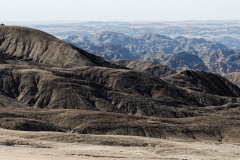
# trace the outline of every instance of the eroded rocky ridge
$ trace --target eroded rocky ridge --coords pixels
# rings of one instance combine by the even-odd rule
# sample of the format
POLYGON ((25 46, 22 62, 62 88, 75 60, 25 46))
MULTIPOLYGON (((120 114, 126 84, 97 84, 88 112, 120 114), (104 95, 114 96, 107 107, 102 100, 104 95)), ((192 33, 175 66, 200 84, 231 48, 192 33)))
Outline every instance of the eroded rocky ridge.
POLYGON ((136 61, 132 62, 122 61, 121 63, 113 64, 65 42, 59 40, 52 36, 40 31, 21 27, 16 27, 0 26, 0 33, 1 40, 0 47, 0 106, 2 111, 0 114, 0 127, 11 129, 28 130, 71 131, 79 133, 114 134, 134 135, 156 137, 160 138, 165 136, 170 133, 174 135, 181 134, 194 138, 193 131, 197 134, 205 134, 222 139, 222 131, 218 133, 217 128, 221 129, 222 125, 215 124, 212 130, 212 125, 208 126, 203 131, 204 124, 199 124, 193 128, 186 125, 191 124, 188 120, 181 122, 181 129, 177 129, 177 120, 169 121, 170 119, 161 120, 162 117, 168 118, 193 117, 209 116, 210 118, 202 118, 208 122, 212 121, 210 115, 221 113, 227 114, 229 108, 237 110, 239 106, 239 101, 240 89, 220 75, 205 72, 187 71, 176 73, 168 68, 160 70, 162 66, 154 63, 136 61), (169 72, 170 76, 160 76, 165 69, 171 72, 169 72), (153 72, 155 66, 156 67, 159 72, 153 72), (147 67, 136 67, 140 65, 144 65, 147 67), (135 121, 127 124, 128 120, 135 121), (123 118, 120 122, 119 119, 123 118))

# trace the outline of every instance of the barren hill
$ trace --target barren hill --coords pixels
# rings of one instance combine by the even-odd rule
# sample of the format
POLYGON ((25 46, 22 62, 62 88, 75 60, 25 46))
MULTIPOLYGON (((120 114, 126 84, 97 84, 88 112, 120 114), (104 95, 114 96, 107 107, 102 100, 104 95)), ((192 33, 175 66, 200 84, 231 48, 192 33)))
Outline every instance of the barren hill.
MULTIPOLYGON (((60 68, 54 68, 40 65, 37 66, 32 63, 26 62, 14 62, 8 61, 8 64, 2 65, 0 71, 1 76, 0 79, 0 88, 1 94, 8 97, 24 103, 35 108, 60 108, 79 109, 96 110, 112 112, 130 113, 132 114, 162 117, 172 117, 177 110, 173 108, 165 108, 168 106, 196 106, 221 105, 230 101, 230 98, 201 94, 197 92, 191 93, 183 89, 175 87, 156 77, 149 74, 142 73, 129 70, 100 67, 90 67, 60 68)), ((186 116, 180 114, 180 116, 186 116)))
POLYGON ((37 30, 29 28, 10 26, 0 26, 0 52, 3 57, 10 59, 29 60, 46 64, 49 64, 53 66, 63 67, 82 66, 110 66, 112 65, 101 58, 88 53, 85 51, 67 43, 60 40, 44 32, 37 30))

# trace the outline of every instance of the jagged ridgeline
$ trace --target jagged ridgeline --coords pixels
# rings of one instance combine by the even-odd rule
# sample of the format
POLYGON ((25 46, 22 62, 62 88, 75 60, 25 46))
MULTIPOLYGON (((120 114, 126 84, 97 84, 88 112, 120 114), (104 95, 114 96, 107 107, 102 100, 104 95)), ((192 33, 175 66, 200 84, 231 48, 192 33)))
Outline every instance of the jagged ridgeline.
MULTIPOLYGON (((146 118, 138 116, 175 118, 208 115, 206 107, 211 106, 222 106, 238 102, 238 98, 240 95, 240 89, 225 78, 218 74, 209 73, 191 70, 177 73, 171 68, 156 63, 137 61, 116 61, 112 63, 68 43, 62 41, 48 34, 38 30, 28 28, 12 26, 0 26, 0 108, 21 108, 22 114, 25 113, 24 109, 26 108, 26 117, 6 109, 0 115, 0 123, 2 127, 23 130, 33 130, 37 126, 36 130, 50 130, 65 131, 68 126, 77 132, 82 133, 96 133, 125 134, 147 136, 161 137, 159 127, 163 127, 166 131, 170 132, 168 126, 156 124, 150 124, 146 118), (42 117, 34 116, 30 113, 31 109, 35 111, 42 109, 41 113, 42 117), (128 118, 133 119, 135 122, 128 125, 126 122, 128 118), (21 129, 26 124, 31 124, 30 128, 21 129), (77 123, 71 123, 76 117, 80 121, 77 123), (83 121, 87 116, 88 122, 82 126, 83 121), (115 118, 124 117, 122 122, 115 118), (54 113, 57 110, 49 110, 54 109, 59 110, 59 115, 54 113), (49 120, 52 118, 51 123, 47 122, 44 117, 49 120), (102 117, 97 123, 96 117, 102 117), (65 113, 65 108, 72 111, 65 113), (142 122, 138 125, 138 117, 142 122), (91 118, 94 118, 94 127, 91 118), (113 122, 115 124, 108 125, 106 124, 113 122), (77 117, 78 114, 85 118, 77 117), (71 115, 67 115, 67 113, 75 113, 71 115), (74 108, 77 112, 70 110, 74 108), (45 113, 44 109, 49 109, 45 113)), ((182 132, 180 127, 176 133, 182 132)))
POLYGON ((151 33, 144 34, 137 36, 132 37, 124 34, 113 32, 107 32, 105 31, 92 36, 87 37, 77 36, 71 36, 64 40, 86 50, 91 53, 101 56, 108 60, 142 60, 156 62, 166 65, 176 70, 183 70, 190 69, 208 71, 220 73, 224 73, 235 72, 240 71, 240 67, 239 63, 240 57, 240 50, 231 50, 226 46, 220 43, 208 41, 202 38, 187 38, 182 36, 178 36, 174 38, 172 38, 162 35, 151 33))

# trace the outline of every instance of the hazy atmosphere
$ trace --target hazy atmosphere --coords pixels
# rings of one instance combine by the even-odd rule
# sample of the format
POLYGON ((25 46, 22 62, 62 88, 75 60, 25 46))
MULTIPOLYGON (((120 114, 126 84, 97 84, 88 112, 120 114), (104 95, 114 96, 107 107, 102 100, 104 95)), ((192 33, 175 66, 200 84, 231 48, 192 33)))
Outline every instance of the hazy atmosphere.
POLYGON ((194 20, 234 20, 240 18, 240 12, 239 8, 240 4, 240 0, 167 0, 93 0, 40 0, 9 0, 1 1, 0 10, 0 20, 3 21, 132 21, 136 20, 159 21, 171 21, 194 20))

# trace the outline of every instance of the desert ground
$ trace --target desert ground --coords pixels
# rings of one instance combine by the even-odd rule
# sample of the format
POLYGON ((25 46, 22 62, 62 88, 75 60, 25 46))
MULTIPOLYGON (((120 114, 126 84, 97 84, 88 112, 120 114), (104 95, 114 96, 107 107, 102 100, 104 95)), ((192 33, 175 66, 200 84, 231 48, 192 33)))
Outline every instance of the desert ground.
POLYGON ((83 159, 90 160, 123 159, 121 160, 129 159, 133 160, 142 159, 157 159, 186 160, 195 159, 193 160, 210 159, 223 160, 230 159, 228 160, 240 159, 240 143, 232 143, 205 141, 198 141, 198 142, 173 139, 161 139, 132 136, 101 135, 84 135, 72 133, 48 132, 35 132, 17 131, 2 129, 0 129, 0 160, 38 160, 42 159, 55 160, 66 160, 64 159, 72 160, 83 159))

